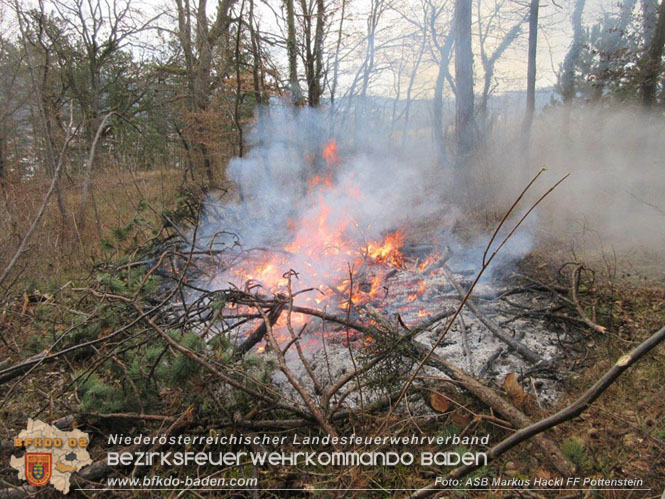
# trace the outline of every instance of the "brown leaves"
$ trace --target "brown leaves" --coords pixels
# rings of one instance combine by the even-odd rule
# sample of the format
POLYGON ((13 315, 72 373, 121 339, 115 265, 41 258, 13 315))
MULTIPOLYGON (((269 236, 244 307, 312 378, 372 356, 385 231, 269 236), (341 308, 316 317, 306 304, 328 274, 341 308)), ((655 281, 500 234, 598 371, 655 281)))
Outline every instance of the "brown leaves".
POLYGON ((436 392, 432 392, 429 399, 430 405, 434 411, 441 413, 445 413, 450 407, 451 403, 447 398, 440 394, 436 392))
POLYGON ((509 373, 505 378, 503 384, 503 388, 506 393, 513 404, 518 407, 522 407, 527 399, 528 395, 522 388, 519 383, 517 377, 516 373, 509 373))

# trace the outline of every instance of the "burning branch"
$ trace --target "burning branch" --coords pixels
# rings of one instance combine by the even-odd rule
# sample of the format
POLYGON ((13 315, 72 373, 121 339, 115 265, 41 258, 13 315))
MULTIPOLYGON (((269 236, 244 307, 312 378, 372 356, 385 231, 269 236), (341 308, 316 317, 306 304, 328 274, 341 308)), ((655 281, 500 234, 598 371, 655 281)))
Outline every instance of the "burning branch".
MULTIPOLYGON (((259 305, 257 308, 261 314, 267 327, 267 337, 275 353, 280 369, 285 375, 290 383, 300 396, 312 415, 320 425, 322 429, 332 436, 337 436, 337 433, 325 416, 323 412, 315 405, 312 399, 302 385, 294 375, 287 365, 283 352, 273 333, 273 328, 267 316, 259 305)), ((333 446, 336 450, 338 446, 333 446)))
MULTIPOLYGON (((252 348, 261 341, 262 341, 268 329, 266 322, 263 322, 251 333, 247 337, 244 342, 237 347, 237 356, 241 356, 248 352, 252 348)), ((285 307, 286 303, 278 303, 271 308, 267 315, 267 319, 271 328, 275 325, 285 307)))

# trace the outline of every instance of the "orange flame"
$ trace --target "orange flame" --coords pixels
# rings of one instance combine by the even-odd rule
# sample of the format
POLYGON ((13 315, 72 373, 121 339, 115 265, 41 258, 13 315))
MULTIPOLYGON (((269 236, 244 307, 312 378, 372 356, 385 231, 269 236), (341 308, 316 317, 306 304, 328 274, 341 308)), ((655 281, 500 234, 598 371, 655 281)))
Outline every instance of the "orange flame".
POLYGON ((334 139, 332 139, 327 143, 322 152, 322 157, 326 162, 328 166, 334 165, 339 163, 340 159, 338 153, 338 148, 336 143, 334 139))

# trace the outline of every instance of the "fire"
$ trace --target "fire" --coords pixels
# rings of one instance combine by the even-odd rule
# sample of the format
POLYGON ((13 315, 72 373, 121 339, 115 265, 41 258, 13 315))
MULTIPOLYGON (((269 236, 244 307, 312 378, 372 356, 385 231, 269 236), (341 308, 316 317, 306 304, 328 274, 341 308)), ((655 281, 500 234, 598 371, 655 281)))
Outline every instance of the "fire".
POLYGON ((366 248, 366 251, 369 257, 377 263, 382 264, 389 264, 397 268, 403 268, 404 264, 403 256, 400 250, 404 243, 403 233, 399 230, 388 235, 385 239, 382 244, 378 245, 375 243, 369 243, 366 248))
POLYGON ((407 301, 408 303, 412 303, 414 301, 425 292, 426 288, 425 282, 421 281, 420 280, 420 285, 417 291, 408 294, 407 301))
POLYGON ((334 139, 333 139, 327 143, 322 152, 322 156, 328 166, 340 163, 340 159, 338 153, 338 148, 336 143, 334 139))
MULTIPOLYGON (((293 292, 311 288, 309 292, 300 294, 295 298, 296 304, 345 310, 349 305, 349 296, 354 308, 370 303, 379 308, 391 289, 386 281, 396 269, 407 270, 403 253, 405 238, 401 229, 388 233, 383 237, 368 241, 361 226, 349 217, 344 206, 330 200, 339 198, 352 201, 362 195, 348 175, 341 184, 333 180, 333 167, 340 162, 337 145, 333 139, 322 150, 321 155, 327 167, 309 179, 307 199, 316 199, 316 206, 302 207, 300 213, 288 219, 281 235, 289 239, 272 249, 253 252, 233 262, 230 269, 216 279, 221 284, 232 282, 241 288, 248 281, 261 285, 267 292, 284 293, 290 281, 286 273, 291 269, 297 271, 297 277, 291 277, 291 288, 293 292)), ((284 313, 272 329, 279 343, 291 341, 284 313)), ((417 290, 408 294, 407 303, 415 302, 425 291, 425 283, 419 280, 414 286, 417 290)), ((296 333, 306 325, 306 316, 294 313, 291 317, 291 324, 296 333)), ((423 261, 412 265, 408 272, 425 271, 437 257, 433 255, 423 261)), ((312 330, 307 333, 313 337, 324 332, 312 330)))

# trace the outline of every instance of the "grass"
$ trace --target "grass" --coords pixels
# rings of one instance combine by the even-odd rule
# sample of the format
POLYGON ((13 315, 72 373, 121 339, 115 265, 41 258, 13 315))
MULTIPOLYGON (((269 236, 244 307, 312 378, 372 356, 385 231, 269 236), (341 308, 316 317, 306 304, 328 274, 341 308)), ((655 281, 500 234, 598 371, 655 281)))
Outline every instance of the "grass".
MULTIPOLYGON (((665 348, 662 344, 624 374, 581 416, 556 428, 553 432, 567 458, 577 467, 579 476, 613 478, 643 478, 645 488, 652 488, 652 495, 661 495, 665 481, 665 364, 665 348)), ((650 279, 635 279, 635 272, 628 274, 607 265, 608 259, 600 255, 595 259, 591 258, 585 261, 586 266, 599 271, 595 273, 595 281, 586 284, 583 304, 590 315, 595 309, 598 322, 610 329, 606 336, 587 332, 585 357, 575 372, 571 373, 565 381, 565 397, 558 403, 560 408, 575 400, 611 367, 621 355, 627 353, 665 324, 665 286, 650 279)), ((559 273, 560 266, 573 257, 559 256, 550 248, 540 248, 523 263, 522 271, 537 275, 543 281, 555 281, 564 286, 569 285, 567 272, 559 273)), ((525 468, 529 466, 525 461, 521 463, 525 468)))
MULTIPOLYGON (((141 243, 153 236, 149 229, 160 223, 159 216, 160 212, 173 206, 182 180, 182 172, 178 170, 131 171, 127 170, 107 169, 96 172, 83 227, 79 216, 82 180, 65 178, 62 183, 62 194, 65 216, 63 221, 55 194, 18 265, 20 272, 19 287, 24 289, 37 286, 60 286, 78 273, 87 271, 92 265, 105 258, 108 249, 101 242, 113 240, 124 243, 121 247, 126 248, 132 243, 141 243), (125 237, 119 237, 123 229, 125 237)), ((16 180, 8 182, 5 191, 7 212, 12 229, 0 235, 0 246, 2 253, 0 264, 4 265, 15 252, 21 238, 34 218, 48 187, 48 180, 33 179, 24 182, 16 180)))

